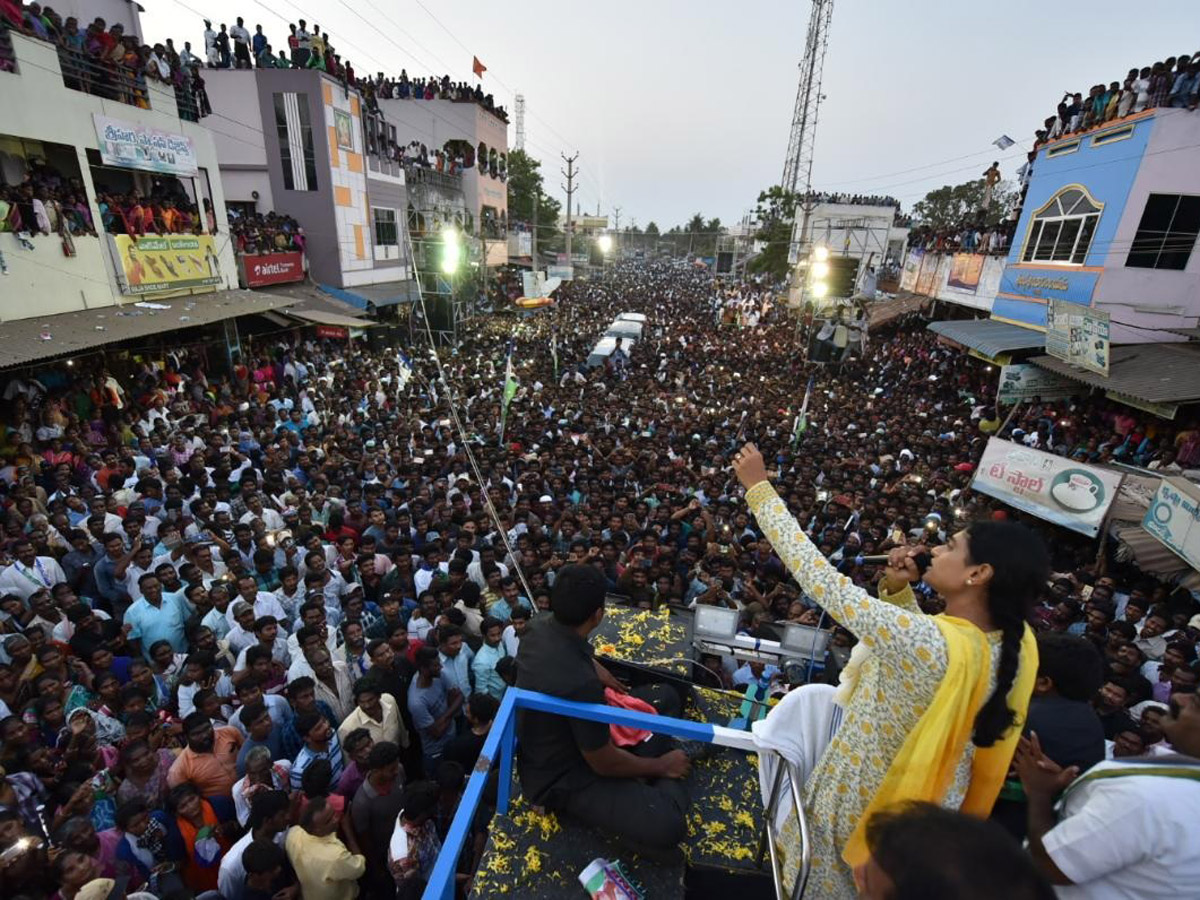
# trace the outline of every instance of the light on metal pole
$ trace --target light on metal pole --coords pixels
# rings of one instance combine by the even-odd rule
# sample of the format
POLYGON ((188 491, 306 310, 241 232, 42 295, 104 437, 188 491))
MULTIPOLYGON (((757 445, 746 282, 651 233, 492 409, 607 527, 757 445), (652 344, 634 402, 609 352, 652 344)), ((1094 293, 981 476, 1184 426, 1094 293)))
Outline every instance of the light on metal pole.
POLYGON ((613 240, 610 234, 601 234, 597 240, 597 245, 600 252, 606 256, 611 252, 613 245, 613 240))
POLYGON ((462 258, 462 250, 461 237, 455 229, 447 228, 442 233, 443 242, 441 268, 443 273, 449 275, 454 274, 459 268, 462 258))

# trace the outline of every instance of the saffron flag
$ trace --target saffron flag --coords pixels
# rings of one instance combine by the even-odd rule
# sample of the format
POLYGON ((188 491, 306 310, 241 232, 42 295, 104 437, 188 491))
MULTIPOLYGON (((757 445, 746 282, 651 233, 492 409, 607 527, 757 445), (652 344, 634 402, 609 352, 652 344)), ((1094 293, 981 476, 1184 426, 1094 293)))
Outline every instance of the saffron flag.
POLYGON ((481 62, 477 56, 473 56, 473 62, 472 69, 476 77, 482 78, 483 74, 487 71, 487 67, 481 62))

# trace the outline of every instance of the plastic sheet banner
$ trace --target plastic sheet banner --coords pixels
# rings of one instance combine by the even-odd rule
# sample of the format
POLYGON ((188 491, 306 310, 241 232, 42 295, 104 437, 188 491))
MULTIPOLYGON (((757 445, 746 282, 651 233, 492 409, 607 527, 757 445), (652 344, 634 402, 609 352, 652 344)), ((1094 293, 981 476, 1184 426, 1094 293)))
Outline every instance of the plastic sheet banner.
POLYGON ((1094 310, 1084 305, 1060 300, 1051 300, 1047 313, 1047 327, 1045 345, 1047 354, 1069 363, 1105 376, 1109 375, 1110 347, 1110 318, 1108 313, 1094 310))
POLYGON ((946 284, 950 287, 974 293, 978 288, 981 278, 985 259, 983 255, 971 253, 958 253, 953 256, 951 271, 946 284))
POLYGON ((198 163, 194 145, 191 139, 181 134, 167 132, 135 123, 93 114, 94 125, 98 140, 101 160, 106 165, 192 177, 198 174, 198 163))
POLYGON ((1102 527, 1109 508, 1117 495, 1123 474, 1084 464, 993 437, 989 439, 971 485, 972 489, 993 497, 1015 508, 1088 536, 1096 536, 1102 527))
POLYGON ((117 260, 124 274, 123 293, 145 295, 191 288, 220 285, 224 282, 212 235, 173 235, 132 237, 125 235, 110 236, 117 260))
POLYGON ((997 392, 997 401, 1006 405, 1035 398, 1050 400, 1069 398, 1086 391, 1086 387, 1056 374, 1031 364, 1014 364, 1002 366, 997 392))
POLYGON ((1168 478, 1163 480, 1142 522, 1142 527, 1167 547, 1185 560, 1195 569, 1200 570, 1200 488, 1183 478, 1168 478))

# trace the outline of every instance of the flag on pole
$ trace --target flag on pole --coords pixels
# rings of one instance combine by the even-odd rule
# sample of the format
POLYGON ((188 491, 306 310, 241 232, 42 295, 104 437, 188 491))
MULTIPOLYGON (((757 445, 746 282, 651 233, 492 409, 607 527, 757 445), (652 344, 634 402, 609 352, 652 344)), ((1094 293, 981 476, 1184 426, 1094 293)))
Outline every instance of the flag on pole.
POLYGON ((404 390, 412 376, 412 363, 410 358, 400 350, 397 354, 397 362, 399 370, 398 379, 398 390, 404 390))
POLYGON ((481 62, 477 56, 473 56, 473 60, 472 69, 475 76, 482 79, 483 74, 487 71, 487 67, 481 62))
POLYGON ((810 375, 800 411, 796 418, 793 431, 792 442, 793 449, 797 444, 800 437, 807 428, 807 412, 814 382, 814 378, 810 375))
POLYGON ((1002 151, 1007 149, 1016 143, 1013 139, 1006 135, 1003 134, 991 143, 996 146, 1002 151))
POLYGON ((513 370, 512 360, 513 350, 513 342, 510 341, 507 358, 503 394, 503 406, 506 411, 518 389, 518 383, 513 370))

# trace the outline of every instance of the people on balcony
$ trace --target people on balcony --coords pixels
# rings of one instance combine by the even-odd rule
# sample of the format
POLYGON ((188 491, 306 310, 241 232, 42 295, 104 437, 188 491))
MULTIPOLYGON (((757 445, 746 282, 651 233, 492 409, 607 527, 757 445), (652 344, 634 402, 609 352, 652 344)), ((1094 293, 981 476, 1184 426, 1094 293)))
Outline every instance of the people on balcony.
POLYGON ((228 212, 230 230, 237 252, 252 255, 304 251, 306 243, 304 231, 293 217, 272 211, 265 214, 240 215, 231 208, 228 212))

